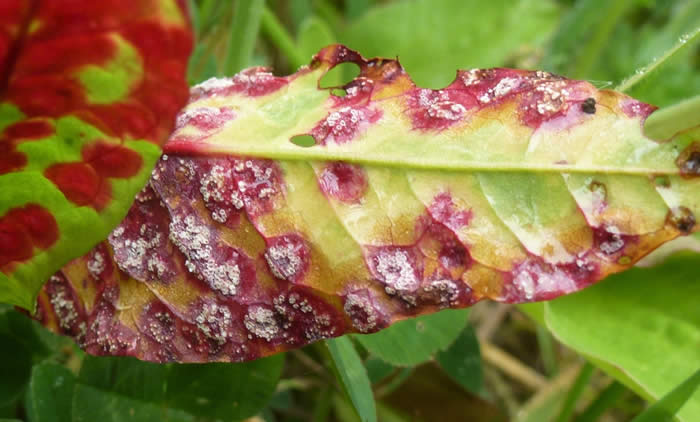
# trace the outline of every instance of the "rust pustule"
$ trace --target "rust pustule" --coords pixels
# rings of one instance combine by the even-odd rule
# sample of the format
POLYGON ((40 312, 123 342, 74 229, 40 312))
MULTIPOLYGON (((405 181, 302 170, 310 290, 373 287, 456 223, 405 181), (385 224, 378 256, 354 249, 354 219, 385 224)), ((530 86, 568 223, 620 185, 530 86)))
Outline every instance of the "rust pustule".
POLYGON ((700 176, 700 142, 697 141, 690 144, 679 156, 676 161, 676 163, 680 170, 682 176, 687 177, 696 177, 700 176))
POLYGON ((667 223, 675 228, 685 235, 690 234, 693 230, 696 224, 696 219, 692 211, 686 207, 680 206, 670 210, 667 219, 667 223))

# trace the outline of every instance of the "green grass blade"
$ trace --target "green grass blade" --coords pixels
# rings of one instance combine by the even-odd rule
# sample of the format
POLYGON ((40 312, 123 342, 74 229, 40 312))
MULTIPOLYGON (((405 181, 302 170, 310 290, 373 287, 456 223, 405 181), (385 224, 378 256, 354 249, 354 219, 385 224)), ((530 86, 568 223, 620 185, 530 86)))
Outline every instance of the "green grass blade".
POLYGON ((353 19, 358 17, 365 13, 369 9, 373 6, 374 0, 354 0, 352 1, 345 2, 345 14, 349 19, 353 19))
POLYGON ((265 34, 287 59, 291 68, 296 69, 308 63, 309 59, 305 57, 297 47, 291 36, 273 12, 268 8, 264 8, 262 16, 262 30, 265 34))
POLYGON ((395 366, 413 366, 430 360, 437 352, 447 349, 457 338, 466 326, 469 310, 464 309, 460 310, 445 310, 440 312, 398 322, 390 327, 377 333, 354 336, 357 341, 374 356, 378 357, 395 366))
POLYGON ((340 11, 330 2, 326 0, 314 0, 313 4, 316 11, 321 17, 333 27, 338 28, 343 22, 343 17, 340 11))
POLYGON ((550 377, 554 377, 559 371, 556 350, 556 344, 551 334, 545 327, 537 326, 536 329, 536 336, 541 358, 547 374, 550 377))
POLYGON ((592 376, 595 369, 593 365, 586 361, 579 374, 568 392, 561 410, 555 422, 568 422, 575 411, 576 405, 582 395, 592 376))
POLYGON ((627 390, 625 386, 619 382, 614 381, 603 390, 594 400, 581 414, 576 420, 576 422, 595 422, 610 408, 614 405, 627 390))
POLYGON ((634 87, 642 83, 650 80, 656 75, 661 73, 672 63, 674 58, 683 54, 695 47, 700 40, 700 26, 693 31, 679 38, 678 42, 662 56, 645 67, 636 71, 635 74, 626 79, 615 89, 624 92, 628 92, 634 87))
POLYGON ((660 422, 671 421, 677 412, 700 387, 700 368, 694 374, 667 394, 662 398, 632 420, 631 422, 660 422))
POLYGON ((188 7, 192 25, 195 34, 198 39, 200 32, 201 28, 200 11, 195 0, 188 0, 188 7))
POLYGON ((311 57, 322 48, 329 45, 337 42, 336 38, 331 27, 322 19, 316 16, 310 16, 301 23, 298 33, 297 42, 299 53, 310 60, 311 57))
POLYGON ((610 35, 620 20, 635 2, 626 0, 612 2, 605 0, 584 0, 577 3, 562 20, 558 30, 550 45, 543 63, 544 68, 575 78, 585 78, 590 75, 591 70, 600 58, 601 53, 609 41, 610 35))
POLYGON ((224 75, 231 75, 248 66, 250 62, 260 26, 261 19, 265 5, 265 0, 239 0, 236 4, 234 12, 233 22, 224 63, 223 70, 224 75))
POLYGON ((344 387, 360 417, 363 422, 376 422, 376 407, 371 387, 367 373, 358 354, 351 341, 348 337, 341 337, 325 341, 336 368, 338 377, 344 387))

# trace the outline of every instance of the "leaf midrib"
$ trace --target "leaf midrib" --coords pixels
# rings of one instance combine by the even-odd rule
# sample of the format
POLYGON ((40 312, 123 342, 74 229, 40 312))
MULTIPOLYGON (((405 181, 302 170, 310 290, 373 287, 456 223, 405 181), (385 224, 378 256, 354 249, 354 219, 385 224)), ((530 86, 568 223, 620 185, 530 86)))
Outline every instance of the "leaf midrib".
POLYGON ((181 150, 176 145, 164 146, 164 154, 178 156, 243 156, 255 158, 287 161, 318 162, 328 162, 339 161, 367 166, 422 170, 439 170, 472 172, 549 173, 559 174, 563 173, 629 175, 680 175, 679 171, 675 170, 641 167, 594 166, 573 164, 549 164, 515 163, 488 163, 472 161, 466 161, 458 163, 448 162, 425 161, 414 158, 403 157, 398 160, 377 159, 369 157, 361 157, 351 154, 334 152, 315 147, 305 148, 303 155, 293 151, 279 150, 246 148, 242 150, 235 150, 216 145, 199 144, 197 153, 181 150))

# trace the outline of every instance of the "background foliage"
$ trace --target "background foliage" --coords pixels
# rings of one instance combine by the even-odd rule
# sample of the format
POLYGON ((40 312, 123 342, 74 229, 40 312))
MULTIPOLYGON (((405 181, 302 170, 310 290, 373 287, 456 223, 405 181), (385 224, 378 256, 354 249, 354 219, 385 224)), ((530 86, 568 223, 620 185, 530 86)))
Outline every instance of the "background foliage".
MULTIPOLYGON (((677 417, 684 421, 700 420, 700 376, 700 311, 700 254, 688 251, 666 259, 668 249, 651 258, 656 267, 631 269, 585 291, 547 303, 515 307, 484 303, 469 311, 448 311, 400 323, 378 334, 340 338, 281 355, 244 364, 154 365, 133 360, 84 356, 70 341, 49 334, 9 307, 0 308, 0 417, 33 421, 104 420, 123 421, 179 420, 352 421, 465 420, 530 422, 662 420, 680 408, 677 417), (671 392, 667 397, 645 414, 645 406, 671 392)), ((368 0, 268 0, 191 0, 197 39, 188 77, 192 85, 215 75, 230 75, 245 67, 266 64, 282 75, 292 72, 321 47, 340 41, 368 56, 398 56, 418 85, 439 89, 452 81, 457 68, 500 66, 543 69, 613 88, 637 70, 643 80, 627 91, 642 100, 665 106, 700 93, 700 58, 697 31, 700 26, 700 2, 692 0, 575 0, 414 0, 392 1, 368 0), (644 67, 680 44, 683 48, 651 73, 644 67)), ((675 246, 700 251, 700 239, 690 237, 675 246)), ((353 75, 342 69, 327 78, 337 83, 353 75)))

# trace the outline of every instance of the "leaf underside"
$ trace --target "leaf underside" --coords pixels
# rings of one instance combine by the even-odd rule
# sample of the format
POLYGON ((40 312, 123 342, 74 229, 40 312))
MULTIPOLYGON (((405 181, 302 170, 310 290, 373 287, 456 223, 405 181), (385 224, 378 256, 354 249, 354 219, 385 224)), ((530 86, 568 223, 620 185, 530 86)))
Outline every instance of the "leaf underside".
POLYGON ((700 145, 690 131, 661 143, 642 136, 642 122, 655 108, 616 92, 595 89, 592 85, 542 72, 501 69, 459 71, 454 82, 440 91, 417 88, 395 60, 365 58, 339 44, 322 49, 308 66, 288 77, 277 77, 256 67, 228 79, 211 79, 191 89, 189 104, 183 111, 146 188, 138 196, 126 218, 104 242, 51 277, 39 297, 36 318, 54 330, 73 337, 92 354, 130 355, 149 361, 244 361, 344 334, 374 332, 399 320, 443 309, 468 307, 483 298, 510 303, 546 300, 581 289, 611 274, 625 269, 665 241, 697 230, 694 217, 700 213, 700 145), (339 90, 319 89, 319 79, 342 61, 358 64, 360 75, 339 90), (314 146, 302 146, 301 135, 312 135, 314 146))
POLYGON ((134 196, 145 184, 173 127, 175 116, 186 100, 185 68, 192 42, 184 7, 176 0, 121 1, 53 0, 3 0, 0 15, 0 301, 31 308, 44 281, 71 259, 86 253, 107 235, 124 218, 134 196))

